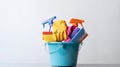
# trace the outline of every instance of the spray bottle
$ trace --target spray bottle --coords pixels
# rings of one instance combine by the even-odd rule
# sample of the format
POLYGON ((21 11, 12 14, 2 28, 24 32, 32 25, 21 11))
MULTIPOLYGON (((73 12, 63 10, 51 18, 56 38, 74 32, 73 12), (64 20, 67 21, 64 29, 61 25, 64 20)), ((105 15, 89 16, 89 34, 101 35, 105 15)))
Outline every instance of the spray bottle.
POLYGON ((53 20, 56 19, 56 16, 54 16, 50 18, 45 21, 42 22, 43 28, 45 28, 45 24, 47 24, 48 22, 49 26, 49 31, 44 31, 42 32, 42 36, 43 40, 47 42, 51 42, 55 40, 53 38, 53 33, 51 32, 51 28, 53 24, 53 20))
POLYGON ((49 26, 49 33, 53 24, 53 20, 56 19, 56 16, 54 16, 50 18, 45 21, 42 22, 43 28, 45 28, 45 24, 47 24, 48 22, 49 26))
POLYGON ((74 26, 78 26, 78 23, 79 25, 80 23, 83 28, 83 24, 82 24, 84 21, 84 20, 73 18, 70 20, 70 24, 73 24, 74 26))

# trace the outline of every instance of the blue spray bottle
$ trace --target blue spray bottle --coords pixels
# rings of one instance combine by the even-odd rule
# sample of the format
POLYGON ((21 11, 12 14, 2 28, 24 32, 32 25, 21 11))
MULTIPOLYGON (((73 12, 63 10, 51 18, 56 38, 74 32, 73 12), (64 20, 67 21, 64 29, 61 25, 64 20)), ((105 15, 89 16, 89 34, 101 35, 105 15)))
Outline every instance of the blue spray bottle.
POLYGON ((48 23, 50 27, 49 28, 49 33, 53 24, 53 20, 56 19, 56 16, 54 16, 50 18, 45 21, 42 22, 43 28, 45 28, 45 24, 47 24, 48 23))

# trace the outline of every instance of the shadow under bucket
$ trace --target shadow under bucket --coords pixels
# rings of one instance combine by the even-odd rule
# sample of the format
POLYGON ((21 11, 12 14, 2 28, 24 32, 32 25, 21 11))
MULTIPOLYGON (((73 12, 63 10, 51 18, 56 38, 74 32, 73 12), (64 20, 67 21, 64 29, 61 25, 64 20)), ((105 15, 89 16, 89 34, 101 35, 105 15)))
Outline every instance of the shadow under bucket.
POLYGON ((51 63, 53 67, 76 67, 78 54, 79 48, 80 45, 81 47, 81 44, 76 42, 48 42, 47 45, 48 43, 48 48, 49 50, 51 63))

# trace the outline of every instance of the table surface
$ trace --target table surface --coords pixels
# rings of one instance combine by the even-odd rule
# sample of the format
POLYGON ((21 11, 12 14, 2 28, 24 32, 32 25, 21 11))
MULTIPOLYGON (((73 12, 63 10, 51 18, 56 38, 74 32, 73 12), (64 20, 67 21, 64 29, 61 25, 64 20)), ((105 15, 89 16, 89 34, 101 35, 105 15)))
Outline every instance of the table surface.
MULTIPOLYGON (((49 64, 45 64, 37 63, 0 63, 0 67, 53 67, 49 64)), ((120 64, 78 64, 77 67, 120 67, 120 64)))
MULTIPOLYGON (((50 64, 46 64, 36 63, 0 63, 0 67, 51 67, 51 65, 50 64)), ((77 67, 120 67, 120 64, 78 64, 77 67)))

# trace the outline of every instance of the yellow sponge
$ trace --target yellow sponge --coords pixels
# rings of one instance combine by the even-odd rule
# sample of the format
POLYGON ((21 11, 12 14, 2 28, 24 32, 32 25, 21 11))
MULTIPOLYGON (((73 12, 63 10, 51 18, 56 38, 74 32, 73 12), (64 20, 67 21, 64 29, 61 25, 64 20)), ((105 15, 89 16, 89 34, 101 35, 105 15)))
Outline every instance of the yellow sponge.
POLYGON ((49 42, 55 42, 54 37, 53 39, 53 35, 44 35, 42 36, 44 41, 49 42))

